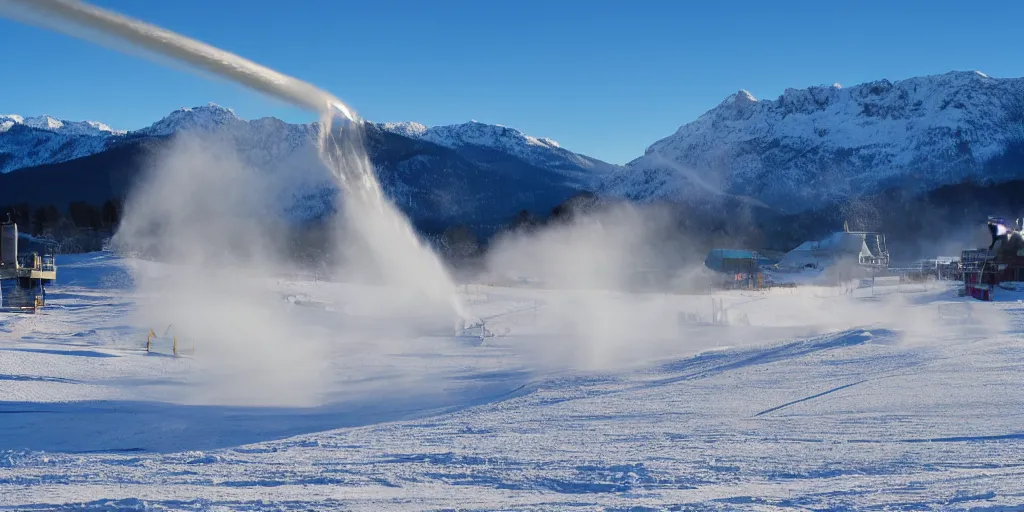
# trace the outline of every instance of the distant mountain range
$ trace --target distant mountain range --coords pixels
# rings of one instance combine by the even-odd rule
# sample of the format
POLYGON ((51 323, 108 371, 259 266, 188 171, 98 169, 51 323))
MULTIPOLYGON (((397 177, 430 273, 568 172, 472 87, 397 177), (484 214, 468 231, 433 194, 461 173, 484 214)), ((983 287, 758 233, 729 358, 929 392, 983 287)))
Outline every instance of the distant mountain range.
MULTIPOLYGON (((815 235, 839 227, 847 219, 871 229, 909 230, 907 204, 940 211, 953 220, 965 210, 982 211, 981 196, 1005 209, 1020 208, 1011 196, 994 203, 1001 184, 1024 178, 1024 78, 994 78, 971 70, 890 82, 885 79, 845 88, 838 84, 787 90, 776 100, 760 100, 743 90, 647 149, 644 155, 620 167, 567 150, 553 140, 527 135, 512 128, 473 122, 432 128, 416 123, 370 123, 367 136, 368 150, 386 191, 422 230, 438 231, 455 224, 469 225, 486 234, 498 228, 524 210, 541 217, 569 198, 586 191, 637 202, 675 204, 691 230, 708 229, 735 243, 755 243, 815 235)), ((117 131, 99 122, 70 122, 47 117, 0 116, 0 203, 66 204, 72 201, 100 202, 123 195, 153 152, 166 144, 169 137, 181 131, 218 131, 235 143, 243 159, 280 183, 280 208, 297 220, 318 218, 332 210, 338 190, 315 154, 316 124, 291 124, 272 118, 241 120, 229 109, 212 105, 177 110, 147 128, 130 132, 117 131)))
POLYGON ((705 201, 726 196, 746 198, 757 204, 792 213, 824 207, 831 202, 864 196, 895 188, 916 194, 968 180, 995 182, 1021 177, 1020 156, 1024 142, 1024 78, 1000 79, 972 71, 914 78, 893 82, 881 80, 844 88, 838 84, 786 90, 777 100, 759 100, 747 91, 737 92, 694 121, 681 126, 676 133, 652 144, 644 155, 631 162, 606 183, 605 191, 638 200, 705 201))
MULTIPOLYGON (((293 220, 315 219, 333 210, 338 187, 317 156, 315 144, 319 128, 316 124, 289 124, 272 117, 243 121, 230 109, 211 104, 177 110, 147 128, 130 132, 116 131, 98 123, 68 123, 48 117, 34 118, 3 116, 0 131, 0 205, 21 202, 62 206, 76 200, 98 204, 123 195, 154 152, 167 144, 169 137, 178 132, 215 132, 233 142, 245 164, 264 171, 280 192, 280 206, 293 220)), ((473 122, 464 124, 429 128, 415 123, 368 124, 366 146, 386 192, 424 229, 437 230, 453 224, 468 224, 492 231, 521 211, 546 215, 552 208, 582 190, 595 189, 616 166, 563 149, 555 141, 532 137, 512 128, 473 122)))

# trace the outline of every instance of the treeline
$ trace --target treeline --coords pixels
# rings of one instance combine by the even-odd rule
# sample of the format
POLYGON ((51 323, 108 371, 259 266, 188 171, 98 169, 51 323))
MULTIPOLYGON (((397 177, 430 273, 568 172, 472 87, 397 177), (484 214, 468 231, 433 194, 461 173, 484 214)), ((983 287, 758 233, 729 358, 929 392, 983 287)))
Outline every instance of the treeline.
POLYGON ((34 206, 24 203, 0 206, 0 221, 6 221, 8 216, 18 224, 19 231, 40 238, 52 241, 58 253, 71 253, 96 251, 102 249, 104 241, 116 230, 121 219, 124 204, 120 201, 108 200, 101 205, 97 205, 79 201, 72 202, 62 209, 52 204, 48 205, 34 206))
POLYGON ((109 200, 99 206, 79 201, 69 203, 66 208, 62 210, 55 205, 49 205, 33 207, 26 203, 21 203, 4 206, 0 206, 0 213, 4 215, 2 220, 6 221, 8 213, 19 226, 19 231, 38 236, 44 235, 62 227, 110 231, 115 229, 120 221, 123 205, 120 201, 109 200))

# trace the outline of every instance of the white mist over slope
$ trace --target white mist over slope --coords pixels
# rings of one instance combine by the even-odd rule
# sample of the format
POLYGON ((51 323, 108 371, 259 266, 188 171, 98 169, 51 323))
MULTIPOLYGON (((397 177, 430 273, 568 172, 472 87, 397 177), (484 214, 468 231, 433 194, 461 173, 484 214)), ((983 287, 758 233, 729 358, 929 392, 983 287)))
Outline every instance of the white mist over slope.
MULTIPOLYGON (((162 276, 136 271, 135 280, 140 292, 139 321, 146 325, 171 324, 169 331, 204 346, 204 369, 210 385, 203 388, 202 398, 236 403, 305 405, 318 403, 330 377, 325 372, 326 351, 344 341, 338 334, 313 333, 306 324, 283 308, 279 297, 250 285, 254 277, 269 277, 287 268, 281 257, 286 230, 267 213, 274 186, 244 164, 234 151, 235 145, 215 131, 202 134, 202 138, 182 133, 156 161, 128 204, 115 242, 118 247, 151 255, 172 264, 162 276)), ((447 301, 460 317, 465 317, 448 276, 434 255, 416 239, 405 217, 383 196, 363 146, 362 125, 342 102, 322 90, 234 55, 159 28, 84 4, 59 0, 24 2, 8 0, 3 11, 73 35, 108 44, 112 38, 126 42, 131 53, 139 46, 323 114, 319 154, 347 194, 345 220, 364 240, 391 284, 418 292, 419 302, 447 301)))
MULTIPOLYGON (((418 290, 422 295, 433 298, 444 297, 452 304, 457 317, 470 322, 454 294, 454 285, 435 255, 417 239, 405 217, 384 197, 366 153, 362 138, 363 123, 336 97, 303 81, 282 74, 236 55, 158 27, 83 3, 60 0, 44 0, 36 1, 6 0, 0 7, 0 13, 90 40, 107 43, 113 38, 127 44, 130 52, 140 47, 234 81, 245 86, 322 114, 320 156, 350 197, 345 201, 346 219, 369 242, 368 246, 392 280, 418 290)), ((247 180, 231 184, 246 190, 247 180)), ((136 203, 137 210, 145 203, 136 203)))
POLYGON ((258 172, 245 167, 224 142, 204 134, 203 138, 182 134, 161 154, 127 203, 123 222, 114 240, 116 246, 128 251, 137 251, 168 263, 156 274, 141 268, 132 275, 140 296, 135 322, 139 325, 167 327, 182 340, 201 347, 211 385, 203 388, 204 393, 232 402, 293 403, 315 403, 317 390, 325 387, 318 370, 322 365, 325 339, 312 335, 301 321, 288 315, 279 298, 256 280, 285 270, 282 257, 285 229, 264 212, 274 190, 259 178, 258 172))
POLYGON ((675 326, 675 317, 656 314, 635 296, 624 301, 621 292, 627 291, 638 271, 659 266, 662 258, 654 252, 658 221, 650 215, 627 205, 590 215, 579 216, 564 224, 553 225, 532 233, 512 233, 496 241, 487 253, 487 271, 490 275, 525 277, 538 280, 546 287, 563 290, 547 302, 540 328, 542 340, 535 347, 547 359, 593 369, 613 367, 622 362, 621 353, 639 348, 632 340, 642 336, 647 344, 660 338, 666 321, 675 326))
POLYGON ((390 209, 370 209, 360 188, 352 189, 346 213, 346 236, 357 236, 360 240, 338 239, 338 245, 358 244, 372 257, 347 260, 341 274, 383 276, 385 286, 366 289, 358 305, 342 301, 331 322, 312 322, 293 305, 294 294, 272 283, 296 271, 285 256, 290 241, 286 226, 265 211, 275 192, 273 183, 259 179, 262 173, 243 164, 229 142, 212 134, 179 134, 151 165, 127 203, 123 223, 113 241, 119 250, 162 262, 156 266, 141 259, 131 272, 139 299, 131 323, 153 327, 160 336, 169 325, 168 333, 178 337, 186 350, 194 345, 199 353, 192 386, 180 388, 185 395, 171 397, 188 402, 246 405, 311 406, 330 400, 329 391, 342 376, 332 362, 340 356, 354 358, 390 351, 404 352, 411 338, 432 330, 451 335, 455 288, 436 276, 448 276, 426 246, 417 246, 420 254, 409 254, 409 240, 401 230, 403 219, 390 209), (383 261, 371 256, 381 253, 391 255, 383 261))
POLYGON ((557 224, 530 234, 515 233, 497 240, 488 255, 488 267, 493 273, 529 275, 555 288, 623 289, 631 269, 643 268, 650 255, 645 253, 650 244, 649 224, 641 212, 630 206, 624 206, 608 212, 578 217, 564 224, 557 224))
MULTIPOLYGON (((548 298, 538 321, 530 349, 542 362, 590 370, 615 371, 644 365, 680 351, 693 352, 719 347, 743 346, 841 331, 853 328, 896 330, 904 333, 900 343, 919 344, 944 337, 947 326, 934 323, 934 311, 920 308, 919 295, 882 292, 895 286, 891 280, 879 283, 879 294, 886 293, 885 300, 873 300, 875 291, 869 282, 854 280, 799 288, 728 292, 722 302, 732 326, 728 329, 686 324, 682 317, 688 314, 701 319, 696 324, 710 323, 714 292, 707 286, 721 277, 707 269, 690 242, 674 230, 673 217, 659 209, 627 204, 603 208, 530 232, 512 233, 496 241, 489 251, 482 279, 529 278, 548 290, 548 298)), ((1007 326, 1002 316, 977 313, 985 335, 992 335, 1007 326)))

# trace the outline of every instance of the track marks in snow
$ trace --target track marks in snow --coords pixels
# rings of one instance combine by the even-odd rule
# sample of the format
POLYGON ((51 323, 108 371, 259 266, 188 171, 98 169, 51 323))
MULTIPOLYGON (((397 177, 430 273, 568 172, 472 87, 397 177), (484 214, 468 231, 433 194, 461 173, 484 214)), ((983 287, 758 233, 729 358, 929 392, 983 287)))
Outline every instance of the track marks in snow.
MULTIPOLYGON (((266 411, 116 401, 63 404, 37 403, 32 395, 0 409, 0 467, 12 477, 0 486, 0 508, 100 510, 135 509, 420 510, 460 506, 470 510, 605 509, 609 510, 930 509, 997 507, 1020 503, 1024 434, 1020 434, 1022 399, 1010 391, 1021 388, 1022 351, 1017 331, 974 344, 959 333, 927 330, 917 344, 904 343, 915 333, 858 327, 822 336, 817 326, 781 331, 767 328, 706 329, 681 334, 668 359, 592 372, 516 359, 517 346, 539 337, 526 304, 545 302, 554 292, 488 290, 475 313, 492 315, 513 332, 470 349, 433 336, 381 364, 370 381, 345 381, 354 388, 380 389, 407 369, 427 369, 444 383, 428 390, 415 381, 400 391, 366 393, 336 408, 266 411), (736 342, 733 347, 693 354, 707 335, 736 342), (78 453, 24 450, 74 439, 78 453), (174 448, 204 451, 157 453, 145 442, 149 436, 174 448), (146 453, 89 453, 87 448, 144 447, 146 453), (27 443, 10 437, 18 424, 35 431, 27 443)), ((19 318, 16 331, 38 339, 12 342, 13 347, 110 351, 121 358, 95 358, 0 352, 0 356, 24 365, 3 368, 0 374, 48 374, 52 362, 65 367, 52 375, 81 379, 85 386, 27 382, 0 382, 10 388, 29 388, 56 395, 104 381, 108 372, 118 371, 117 387, 183 386, 175 359, 142 357, 115 338, 145 339, 124 326, 123 311, 74 307, 38 317, 36 325, 19 318), (56 346, 58 341, 91 345, 56 346)), ((768 299, 757 305, 771 311, 787 307, 768 299)))
POLYGON ((32 353, 65 356, 100 358, 115 358, 121 356, 105 352, 86 350, 62 350, 46 349, 24 348, 4 348, 0 350, 8 351, 32 353))
POLYGON ((765 415, 799 403, 815 399, 835 392, 855 386, 862 383, 867 382, 867 380, 862 380, 857 382, 852 383, 836 387, 823 392, 789 402, 772 408, 761 411, 755 414, 754 417, 765 415))
POLYGON ((924 439, 908 439, 900 441, 906 443, 967 443, 980 442, 1003 441, 1024 441, 1024 433, 1011 433, 1009 434, 978 436, 965 436, 943 437, 924 439))
POLYGON ((784 343, 765 348, 741 349, 701 353, 688 359, 662 366, 660 370, 664 372, 683 372, 678 375, 652 381, 650 385, 657 386, 710 377, 730 371, 758 365, 764 365, 798 358, 818 352, 864 344, 877 338, 896 337, 896 333, 887 330, 870 332, 857 329, 806 340, 784 343))
POLYGON ((26 375, 20 375, 0 374, 0 381, 10 381, 33 382, 47 382, 56 383, 77 384, 82 382, 76 380, 57 377, 38 376, 26 375))

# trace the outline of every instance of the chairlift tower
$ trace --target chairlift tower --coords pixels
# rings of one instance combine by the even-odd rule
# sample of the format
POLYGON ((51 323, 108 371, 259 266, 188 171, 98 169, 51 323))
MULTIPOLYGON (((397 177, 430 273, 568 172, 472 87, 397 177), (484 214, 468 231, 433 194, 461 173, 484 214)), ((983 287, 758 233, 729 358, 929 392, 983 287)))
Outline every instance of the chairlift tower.
POLYGON ((873 254, 872 257, 864 258, 860 263, 864 266, 878 270, 884 270, 888 268, 889 264, 889 256, 884 233, 874 232, 854 232, 853 234, 863 237, 865 244, 873 254))

